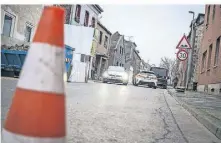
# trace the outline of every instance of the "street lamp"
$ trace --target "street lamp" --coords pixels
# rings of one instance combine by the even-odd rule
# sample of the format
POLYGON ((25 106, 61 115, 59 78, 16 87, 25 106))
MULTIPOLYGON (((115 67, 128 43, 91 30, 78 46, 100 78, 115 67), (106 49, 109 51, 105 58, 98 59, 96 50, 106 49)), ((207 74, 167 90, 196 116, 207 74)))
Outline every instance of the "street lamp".
POLYGON ((188 12, 191 14, 193 14, 193 19, 194 21, 195 13, 196 12, 190 11, 188 12))
POLYGON ((191 24, 191 49, 189 51, 188 66, 187 72, 186 85, 186 89, 188 89, 188 84, 190 80, 191 65, 192 61, 192 49, 194 46, 195 37, 194 24, 195 12, 191 11, 188 12, 193 15, 193 18, 191 24))

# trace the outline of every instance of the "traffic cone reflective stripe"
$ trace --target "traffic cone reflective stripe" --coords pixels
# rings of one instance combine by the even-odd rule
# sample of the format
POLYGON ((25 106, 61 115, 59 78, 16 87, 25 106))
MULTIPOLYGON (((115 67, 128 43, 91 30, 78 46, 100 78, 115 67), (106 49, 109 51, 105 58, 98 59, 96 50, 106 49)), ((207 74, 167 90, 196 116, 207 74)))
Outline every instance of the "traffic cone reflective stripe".
POLYGON ((3 142, 8 143, 60 143, 65 142, 65 108, 64 85, 63 74, 64 76, 64 10, 57 7, 46 7, 44 10, 37 29, 33 42, 30 47, 21 73, 8 115, 5 124, 3 131, 3 142))

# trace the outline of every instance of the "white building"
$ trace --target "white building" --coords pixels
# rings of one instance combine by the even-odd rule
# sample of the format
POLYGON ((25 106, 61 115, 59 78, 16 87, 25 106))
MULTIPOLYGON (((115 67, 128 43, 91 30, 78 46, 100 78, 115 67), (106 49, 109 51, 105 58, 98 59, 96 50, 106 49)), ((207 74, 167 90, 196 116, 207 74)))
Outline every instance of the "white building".
MULTIPOLYGON (((95 4, 91 5, 86 5, 79 4, 75 5, 58 5, 66 9, 66 17, 65 24, 80 26, 95 28, 99 19, 100 15, 103 11, 103 10, 99 5, 95 4)), ((96 39, 94 37, 93 39, 89 48, 86 49, 90 50, 86 53, 92 53, 88 55, 87 55, 83 53, 77 53, 76 51, 73 57, 73 61, 75 65, 75 68, 73 69, 79 69, 79 67, 86 68, 87 72, 88 71, 85 76, 85 79, 87 79, 87 77, 91 77, 92 64, 93 56, 93 50, 95 50, 95 47, 92 46, 95 44, 93 44, 96 39), (84 63, 85 65, 85 67, 81 65, 84 63)), ((77 52, 78 50, 78 48, 80 47, 74 47, 77 52)), ((76 80, 75 81, 79 82, 78 77, 76 77, 76 80)), ((95 37, 96 36, 96 32, 95 31, 93 36, 95 37)), ((76 73, 74 76, 78 76, 77 75, 76 73)), ((82 72, 79 73, 83 73, 83 70, 82 72)), ((74 36, 73 39, 74 41, 74 36)))
POLYGON ((1 45, 13 46, 18 45, 23 45, 21 44, 29 45, 30 41, 32 41, 33 36, 40 17, 41 15, 43 6, 41 5, 1 5, 1 45))
MULTIPOLYGON (((97 27, 97 22, 98 22, 100 18, 100 14, 104 11, 103 10, 99 5, 95 4, 96 5, 77 5, 73 6, 73 9, 70 23, 74 25, 84 26, 88 26, 93 28, 97 27)), ((91 47, 91 55, 87 55, 85 59, 84 57, 86 55, 81 54, 80 60, 82 58, 81 62, 88 62, 87 60, 89 60, 89 75, 88 77, 91 78, 91 71, 94 70, 92 64, 93 58, 95 58, 95 51, 97 44, 96 38, 94 38, 91 47), (86 61, 82 61, 84 58, 85 60, 86 61)), ((96 30, 94 36, 98 36, 96 30)))

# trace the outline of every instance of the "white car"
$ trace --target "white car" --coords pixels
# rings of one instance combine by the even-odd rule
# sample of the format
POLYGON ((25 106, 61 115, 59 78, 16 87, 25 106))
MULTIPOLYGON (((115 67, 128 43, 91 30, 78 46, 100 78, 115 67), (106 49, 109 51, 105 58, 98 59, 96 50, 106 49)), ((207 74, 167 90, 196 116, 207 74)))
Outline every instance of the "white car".
POLYGON ((127 85, 128 83, 128 78, 129 78, 127 73, 124 69, 124 67, 116 66, 109 66, 109 68, 103 73, 102 77, 103 79, 103 83, 109 83, 107 82, 116 83, 123 83, 121 84, 127 85))
POLYGON ((135 86, 142 85, 147 85, 149 87, 156 89, 157 87, 157 78, 155 74, 153 73, 155 72, 149 71, 141 71, 140 73, 135 76, 134 80, 134 84, 135 86))

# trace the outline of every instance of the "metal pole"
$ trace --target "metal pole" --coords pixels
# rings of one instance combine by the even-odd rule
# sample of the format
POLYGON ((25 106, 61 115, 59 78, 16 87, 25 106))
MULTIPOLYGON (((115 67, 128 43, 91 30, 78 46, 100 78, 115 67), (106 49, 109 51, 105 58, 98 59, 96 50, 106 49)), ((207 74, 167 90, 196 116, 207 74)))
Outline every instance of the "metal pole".
POLYGON ((194 41, 195 37, 194 26, 194 21, 195 13, 191 11, 188 12, 194 15, 193 16, 191 27, 191 49, 189 49, 188 65, 187 72, 186 85, 186 89, 188 89, 188 85, 190 81, 190 76, 191 72, 190 74, 191 70, 192 58, 192 50, 194 46, 194 43, 195 39, 194 41))

